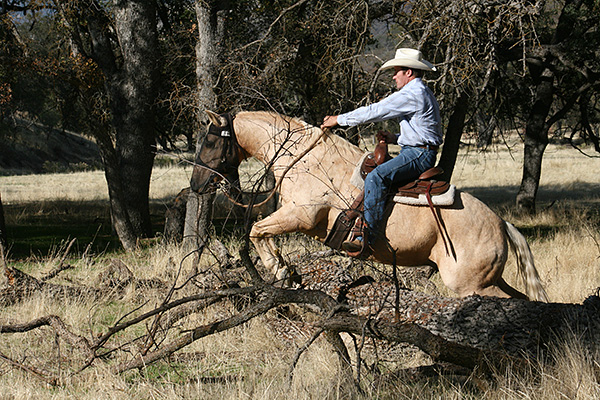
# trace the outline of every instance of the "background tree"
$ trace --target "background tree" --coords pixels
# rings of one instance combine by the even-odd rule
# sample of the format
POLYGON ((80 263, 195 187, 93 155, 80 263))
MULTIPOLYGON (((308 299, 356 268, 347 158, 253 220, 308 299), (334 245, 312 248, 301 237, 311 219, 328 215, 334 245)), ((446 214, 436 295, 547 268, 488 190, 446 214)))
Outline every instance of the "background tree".
MULTIPOLYGON (((195 48, 196 62, 196 94, 193 99, 196 119, 196 135, 198 143, 202 141, 206 133, 205 128, 209 121, 204 110, 217 110, 217 98, 214 89, 217 84, 217 73, 220 57, 220 43, 222 39, 224 22, 221 16, 228 2, 196 0, 194 5, 196 17, 198 34, 195 48)), ((184 231, 184 244, 190 249, 202 249, 208 235, 215 193, 200 194, 190 191, 187 204, 184 231)))
POLYGON ((66 26, 74 53, 79 57, 93 62, 92 68, 97 67, 103 90, 86 97, 87 108, 92 122, 88 127, 96 139, 102 156, 109 192, 113 225, 125 249, 133 249, 138 238, 151 236, 151 228, 148 197, 150 180, 155 150, 156 129, 155 122, 155 103, 157 95, 159 77, 157 63, 158 53, 157 16, 155 3, 135 0, 115 2, 108 8, 93 0, 70 2, 57 0, 55 4, 66 26), (102 111, 106 111, 109 115, 98 115, 94 97, 102 99, 102 111))
MULTIPOLYGON (((560 122, 566 129, 570 141, 577 132, 583 139, 590 140, 594 143, 596 151, 600 151, 597 129, 592 124, 598 122, 599 110, 596 104, 600 90, 600 64, 599 59, 600 29, 600 2, 589 0, 566 0, 561 2, 543 3, 537 28, 537 41, 533 42, 531 47, 522 46, 528 73, 521 79, 517 79, 517 83, 525 83, 529 89, 530 97, 524 136, 525 149, 522 181, 516 201, 519 210, 531 213, 535 212, 535 201, 540 179, 543 154, 548 143, 550 130, 560 122)), ((509 49, 504 49, 508 63, 515 61, 510 56, 509 49)))
POLYGON ((361 67, 362 53, 371 38, 369 30, 369 8, 366 2, 335 2, 301 0, 276 2, 235 2, 227 16, 227 28, 225 32, 225 45, 217 90, 219 106, 226 110, 237 109, 268 109, 300 117, 313 124, 318 124, 324 115, 352 107, 365 102, 364 97, 369 91, 371 76, 361 67))
MULTIPOLYGON (((24 58, 12 50, 15 40, 3 43, 1 98, 51 123, 93 133, 101 149, 109 189, 114 226, 125 249, 134 247, 137 239, 151 234, 147 194, 157 138, 168 149, 170 136, 202 129, 197 119, 204 107, 225 111, 271 109, 318 124, 324 115, 341 112, 376 101, 395 89, 388 80, 378 79, 378 68, 400 45, 419 48, 438 65, 439 73, 426 76, 441 102, 447 137, 440 162, 450 178, 463 131, 485 132, 480 143, 489 143, 489 132, 524 127, 525 153, 523 180, 517 202, 520 208, 533 212, 544 148, 553 129, 559 121, 562 129, 554 130, 575 144, 581 139, 598 144, 598 41, 598 3, 591 0, 493 2, 489 0, 454 1, 330 1, 308 0, 215 2, 186 0, 163 2, 124 1, 112 2, 55 0, 51 2, 3 1, 2 14, 44 6, 51 11, 26 16, 33 22, 21 31, 34 38, 37 29, 47 23, 45 41, 37 38, 38 48, 29 47, 39 60, 21 74, 33 73, 26 80, 13 73, 24 58)), ((2 24, 4 37, 9 37, 11 25, 2 24)), ((359 128, 371 133, 378 127, 359 128)), ((349 136, 362 131, 346 130, 349 136)), ((192 135, 186 134, 190 148, 192 135)))
POLYGON ((592 125, 599 117, 597 105, 599 67, 598 62, 598 3, 593 1, 539 1, 495 2, 484 0, 460 2, 451 0, 433 3, 427 0, 413 2, 385 2, 392 10, 385 19, 398 26, 397 40, 399 44, 422 48, 435 59, 441 72, 434 83, 446 119, 447 129, 440 164, 447 172, 448 179, 453 168, 462 133, 466 129, 486 134, 478 143, 489 143, 491 131, 500 134, 509 129, 524 129, 525 146, 522 183, 517 198, 517 206, 521 211, 534 212, 536 196, 540 178, 543 153, 548 141, 548 134, 552 126, 560 122, 571 141, 578 134, 582 139, 593 142, 598 151, 598 135, 592 125))

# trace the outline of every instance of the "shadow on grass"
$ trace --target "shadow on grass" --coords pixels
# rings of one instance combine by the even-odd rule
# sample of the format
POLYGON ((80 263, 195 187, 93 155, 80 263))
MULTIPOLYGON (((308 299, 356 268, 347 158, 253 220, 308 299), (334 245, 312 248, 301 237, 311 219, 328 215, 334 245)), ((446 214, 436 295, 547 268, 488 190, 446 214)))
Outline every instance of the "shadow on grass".
MULTIPOLYGON (((588 207, 597 212, 600 205, 600 183, 590 183, 576 182, 565 186, 552 185, 548 186, 541 186, 538 191, 536 200, 538 211, 540 211, 554 203, 564 201, 579 204, 583 207, 588 207)), ((466 186, 458 188, 475 196, 494 209, 501 207, 513 207, 515 203, 517 194, 519 190, 519 186, 505 186, 473 187, 466 186)))
MULTIPOLYGON (((81 254, 88 249, 94 254, 105 252, 115 252, 121 249, 119 241, 111 228, 109 202, 56 201, 51 202, 4 205, 7 233, 11 259, 21 259, 33 256, 46 256, 65 246, 74 238, 78 239, 71 251, 76 254, 81 254)), ((567 187, 550 186, 540 187, 537 202, 538 211, 543 211, 561 204, 573 209, 585 210, 593 223, 600 223, 600 184, 573 183, 567 187)), ((494 186, 490 187, 461 187, 460 189, 477 197, 501 215, 508 210, 514 209, 515 198, 518 191, 518 186, 494 186)), ((237 235, 243 233, 243 221, 231 217, 214 221, 215 231, 218 236, 237 235)), ((167 201, 156 201, 151 203, 151 217, 155 236, 160 237, 164 229, 164 221, 167 201)), ((528 226, 517 226, 526 237, 546 237, 560 230, 562 226, 546 225, 541 223, 528 226)))
MULTIPOLYGON (((91 254, 110 253, 121 251, 121 245, 112 228, 110 214, 109 202, 58 201, 45 201, 47 202, 4 205, 9 253, 10 259, 23 259, 33 256, 44 257, 56 253, 65 248, 72 239, 76 238, 75 245, 70 249, 71 254, 81 255, 86 251, 91 254)), ((150 204, 153 233, 155 238, 160 238, 164 230, 165 216, 167 201, 157 201, 150 204)), ((214 220, 215 231, 218 236, 235 235, 242 235, 243 223, 232 218, 214 220)))
POLYGON ((109 205, 99 202, 83 202, 58 201, 50 202, 4 205, 9 252, 9 256, 14 259, 20 259, 32 256, 46 256, 67 245, 75 237, 76 241, 71 253, 81 254, 87 250, 96 253, 119 250, 120 245, 118 240, 112 233, 109 205))
MULTIPOLYGON (((543 186, 539 188, 536 200, 536 209, 538 213, 552 212, 554 210, 559 213, 569 210, 573 215, 584 213, 592 224, 600 224, 600 184, 580 183, 574 183, 567 186, 543 186)), ((492 209, 502 216, 508 211, 515 211, 516 198, 519 188, 518 186, 493 186, 489 187, 464 187, 460 189, 473 195, 485 203, 492 209)), ((549 225, 542 222, 526 225, 518 225, 518 230, 528 238, 547 238, 558 232, 573 221, 569 220, 566 214, 561 218, 565 221, 565 225, 549 225)))

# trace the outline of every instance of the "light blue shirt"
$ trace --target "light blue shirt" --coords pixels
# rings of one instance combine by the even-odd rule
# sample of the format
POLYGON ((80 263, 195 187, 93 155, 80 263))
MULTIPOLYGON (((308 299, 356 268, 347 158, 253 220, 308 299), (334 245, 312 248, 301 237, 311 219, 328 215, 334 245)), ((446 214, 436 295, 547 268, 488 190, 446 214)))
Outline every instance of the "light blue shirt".
POLYGON ((354 126, 365 123, 384 121, 390 119, 397 119, 400 126, 400 131, 397 135, 397 144, 402 146, 441 145, 443 140, 442 136, 440 112, 438 103, 430 89, 424 84, 420 78, 415 78, 398 91, 376 103, 362 107, 350 112, 338 115, 337 121, 340 126, 354 126))

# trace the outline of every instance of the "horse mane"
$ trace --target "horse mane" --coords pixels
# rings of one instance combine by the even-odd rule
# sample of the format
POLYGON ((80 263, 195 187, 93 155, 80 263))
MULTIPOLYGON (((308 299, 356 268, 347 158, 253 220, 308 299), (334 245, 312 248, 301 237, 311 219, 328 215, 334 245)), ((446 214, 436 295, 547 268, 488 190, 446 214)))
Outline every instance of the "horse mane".
MULTIPOLYGON (((288 125, 289 129, 293 132, 303 132, 303 135, 310 134, 310 139, 315 139, 322 133, 321 129, 302 120, 300 118, 287 116, 276 112, 268 111, 243 111, 237 114, 238 116, 261 120, 268 124, 273 125, 275 121, 280 121, 288 125)), ((355 157, 364 153, 360 148, 329 130, 325 132, 321 141, 326 143, 335 148, 340 155, 347 157, 355 157)))

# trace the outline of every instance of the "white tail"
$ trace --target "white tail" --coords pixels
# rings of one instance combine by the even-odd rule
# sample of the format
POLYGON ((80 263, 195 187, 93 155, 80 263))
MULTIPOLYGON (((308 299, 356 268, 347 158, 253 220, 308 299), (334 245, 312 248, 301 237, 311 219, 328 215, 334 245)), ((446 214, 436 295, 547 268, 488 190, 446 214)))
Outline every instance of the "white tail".
POLYGON ((510 245, 516 257, 519 272, 524 282, 527 295, 531 300, 549 302, 549 299, 543 287, 538 273, 534 264, 533 255, 525 238, 513 225, 505 221, 505 226, 510 245))

